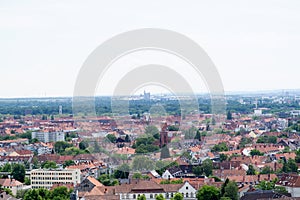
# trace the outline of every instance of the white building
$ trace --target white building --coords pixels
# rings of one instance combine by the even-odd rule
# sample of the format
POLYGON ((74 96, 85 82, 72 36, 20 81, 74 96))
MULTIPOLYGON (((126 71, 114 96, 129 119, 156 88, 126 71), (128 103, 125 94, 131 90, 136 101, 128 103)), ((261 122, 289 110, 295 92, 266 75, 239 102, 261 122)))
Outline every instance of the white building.
POLYGON ((36 138, 37 140, 38 138, 38 141, 46 143, 50 142, 65 141, 65 137, 64 132, 32 132, 32 139, 36 138))
POLYGON ((80 183, 80 170, 78 169, 36 169, 31 171, 30 175, 31 181, 31 185, 33 189, 38 188, 43 188, 50 189, 53 185, 54 184, 73 184, 75 185, 80 183))
POLYGON ((9 179, 0 179, 0 184, 3 188, 7 188, 11 190, 13 195, 17 196, 16 195, 19 190, 23 190, 24 188, 24 187, 23 183, 22 183, 17 180, 8 178, 9 179))
POLYGON ((149 200, 155 200, 157 195, 163 195, 163 197, 167 200, 169 200, 173 198, 176 193, 181 193, 183 196, 185 200, 197 200, 196 196, 197 190, 188 182, 187 182, 180 184, 159 184, 154 182, 150 180, 145 180, 143 181, 138 181, 140 182, 124 185, 125 184, 121 185, 115 187, 115 189, 116 195, 120 195, 120 199, 135 200, 140 196, 145 195, 146 199, 149 200))

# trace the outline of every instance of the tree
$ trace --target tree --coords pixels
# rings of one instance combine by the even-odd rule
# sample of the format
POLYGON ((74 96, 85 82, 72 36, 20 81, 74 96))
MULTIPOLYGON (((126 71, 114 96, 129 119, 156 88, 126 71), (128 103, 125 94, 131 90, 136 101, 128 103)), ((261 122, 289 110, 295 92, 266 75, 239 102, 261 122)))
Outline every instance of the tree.
POLYGON ((167 145, 164 145, 161 150, 161 156, 160 157, 161 159, 170 158, 170 154, 169 149, 167 145))
POLYGON ((43 200, 41 196, 39 194, 38 190, 34 189, 32 190, 28 190, 30 191, 26 192, 23 199, 26 200, 43 200))
POLYGON ((46 162, 42 163, 41 167, 44 169, 54 169, 58 168, 56 163, 53 161, 47 161, 49 160, 45 161, 46 162))
POLYGON ((150 171, 154 169, 155 169, 155 167, 154 163, 150 158, 143 156, 136 156, 133 161, 132 165, 132 169, 135 170, 142 171, 147 170, 145 171, 150 171))
POLYGON ((20 164, 14 164, 12 168, 12 173, 11 173, 14 179, 15 179, 21 182, 24 182, 25 178, 25 169, 24 165, 20 164))
POLYGON ((117 185, 119 184, 117 179, 111 179, 109 175, 107 174, 103 174, 99 176, 98 181, 100 182, 105 186, 112 186, 117 185))
POLYGON ((199 130, 197 130, 196 134, 195 139, 201 141, 201 134, 199 130))
POLYGON ((123 179, 127 179, 129 175, 130 168, 128 164, 122 164, 122 165, 118 167, 116 171, 114 173, 114 177, 118 179, 120 178, 123 179))
POLYGON ((65 168, 72 165, 75 165, 75 162, 72 160, 66 160, 63 164, 64 169, 65 168))
POLYGON ((172 199, 173 200, 183 200, 183 195, 180 193, 176 193, 172 199))
POLYGON ((222 142, 222 143, 214 145, 211 151, 213 152, 217 152, 228 151, 228 148, 225 142, 222 142))
POLYGON ((233 181, 229 181, 227 185, 225 186, 225 190, 224 197, 228 197, 232 200, 238 200, 238 188, 235 182, 233 181))
POLYGON ((156 139, 160 139, 158 138, 160 137, 158 128, 156 126, 150 125, 151 126, 147 126, 145 129, 145 134, 148 135, 152 136, 156 139))
POLYGON ((253 149, 252 151, 251 149, 250 155, 253 156, 257 155, 260 156, 264 155, 264 153, 262 153, 258 150, 257 149, 253 149))
POLYGON ((203 170, 201 166, 194 166, 193 169, 193 173, 197 176, 199 176, 203 174, 203 170))
POLYGON ((126 134, 125 139, 126 144, 127 143, 131 142, 131 141, 128 134, 126 134))
POLYGON ((296 161, 290 158, 287 162, 284 162, 283 166, 282 171, 286 173, 292 172, 296 172, 298 171, 298 167, 296 162, 294 162, 296 161))
POLYGON ((221 187, 220 194, 222 196, 224 196, 225 192, 225 188, 229 182, 229 180, 227 177, 224 183, 223 183, 221 187))
POLYGON ((140 196, 136 199, 139 200, 146 200, 146 196, 144 194, 140 196))
POLYGON ((81 141, 79 144, 79 148, 82 150, 84 150, 88 148, 89 146, 88 142, 86 141, 81 141))
POLYGON ((30 185, 31 183, 30 178, 26 177, 25 176, 24 184, 26 185, 30 185))
POLYGON ((142 179, 142 174, 137 172, 133 174, 132 178, 135 179, 142 179))
POLYGON ((161 194, 158 195, 154 198, 157 200, 165 200, 164 196, 161 194))
POLYGON ((213 164, 211 160, 209 159, 207 159, 203 161, 202 164, 203 173, 207 176, 210 176, 212 174, 213 164))
POLYGON ((220 161, 222 162, 227 160, 228 158, 229 157, 225 154, 220 154, 220 161))
POLYGON ((115 143, 117 139, 115 135, 111 134, 108 134, 106 137, 110 142, 115 143))
POLYGON ((248 166, 247 175, 255 175, 255 170, 253 166, 254 165, 250 165, 248 166))
POLYGON ((68 143, 64 141, 59 141, 55 143, 54 148, 56 153, 61 154, 65 151, 65 149, 73 146, 73 145, 68 143))
POLYGON ((269 174, 274 173, 274 172, 270 166, 267 166, 263 167, 263 168, 260 173, 261 174, 269 174))
POLYGON ((198 191, 196 196, 198 200, 219 200, 220 194, 220 193, 219 189, 213 186, 205 185, 201 187, 199 191, 198 191))

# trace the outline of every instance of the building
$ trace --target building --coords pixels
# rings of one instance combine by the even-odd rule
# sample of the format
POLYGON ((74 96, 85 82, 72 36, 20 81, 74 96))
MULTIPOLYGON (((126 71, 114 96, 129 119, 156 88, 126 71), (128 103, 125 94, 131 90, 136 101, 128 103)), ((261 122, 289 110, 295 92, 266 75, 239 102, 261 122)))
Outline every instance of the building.
POLYGON ((38 138, 38 141, 46 143, 50 142, 65 141, 65 137, 64 132, 32 132, 32 139, 36 138, 37 140, 38 138))
POLYGON ((80 170, 76 169, 72 170, 64 169, 36 169, 31 171, 30 175, 31 181, 31 185, 33 189, 38 188, 42 188, 51 189, 54 184, 71 184, 76 185, 80 183, 80 170))
POLYGON ((290 195, 293 197, 300 197, 300 176, 297 174, 283 174, 281 178, 276 184, 276 186, 281 186, 285 187, 288 192, 292 194, 290 195))
POLYGON ((23 183, 19 182, 20 181, 13 179, 9 179, 10 178, 6 179, 0 179, 0 186, 1 184, 2 188, 6 188, 11 190, 13 195, 16 196, 17 192, 17 191, 22 190, 24 186, 23 183))

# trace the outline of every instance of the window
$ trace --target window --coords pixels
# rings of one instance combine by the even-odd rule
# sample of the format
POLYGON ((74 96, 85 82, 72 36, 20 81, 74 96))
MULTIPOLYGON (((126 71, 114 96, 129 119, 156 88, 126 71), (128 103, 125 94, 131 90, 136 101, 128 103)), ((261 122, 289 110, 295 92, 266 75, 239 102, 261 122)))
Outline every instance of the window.
POLYGON ((150 194, 150 198, 153 198, 153 194, 150 194))
POLYGON ((134 193, 133 198, 136 199, 136 195, 134 193))
POLYGON ((186 197, 189 197, 189 195, 190 194, 186 193, 186 197))

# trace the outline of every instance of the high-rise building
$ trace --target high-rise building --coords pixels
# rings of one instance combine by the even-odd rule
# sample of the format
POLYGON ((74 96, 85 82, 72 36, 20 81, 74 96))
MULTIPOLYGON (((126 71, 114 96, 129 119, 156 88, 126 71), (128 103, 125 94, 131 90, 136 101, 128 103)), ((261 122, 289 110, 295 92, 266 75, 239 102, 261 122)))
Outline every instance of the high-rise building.
POLYGON ((37 140, 38 138, 38 141, 46 143, 50 142, 65 141, 65 137, 64 132, 32 132, 32 139, 36 138, 37 140))
POLYGON ((41 188, 51 189, 53 185, 57 184, 61 185, 70 184, 74 184, 74 186, 80 183, 80 170, 78 169, 35 169, 30 172, 30 176, 32 189, 41 188))

